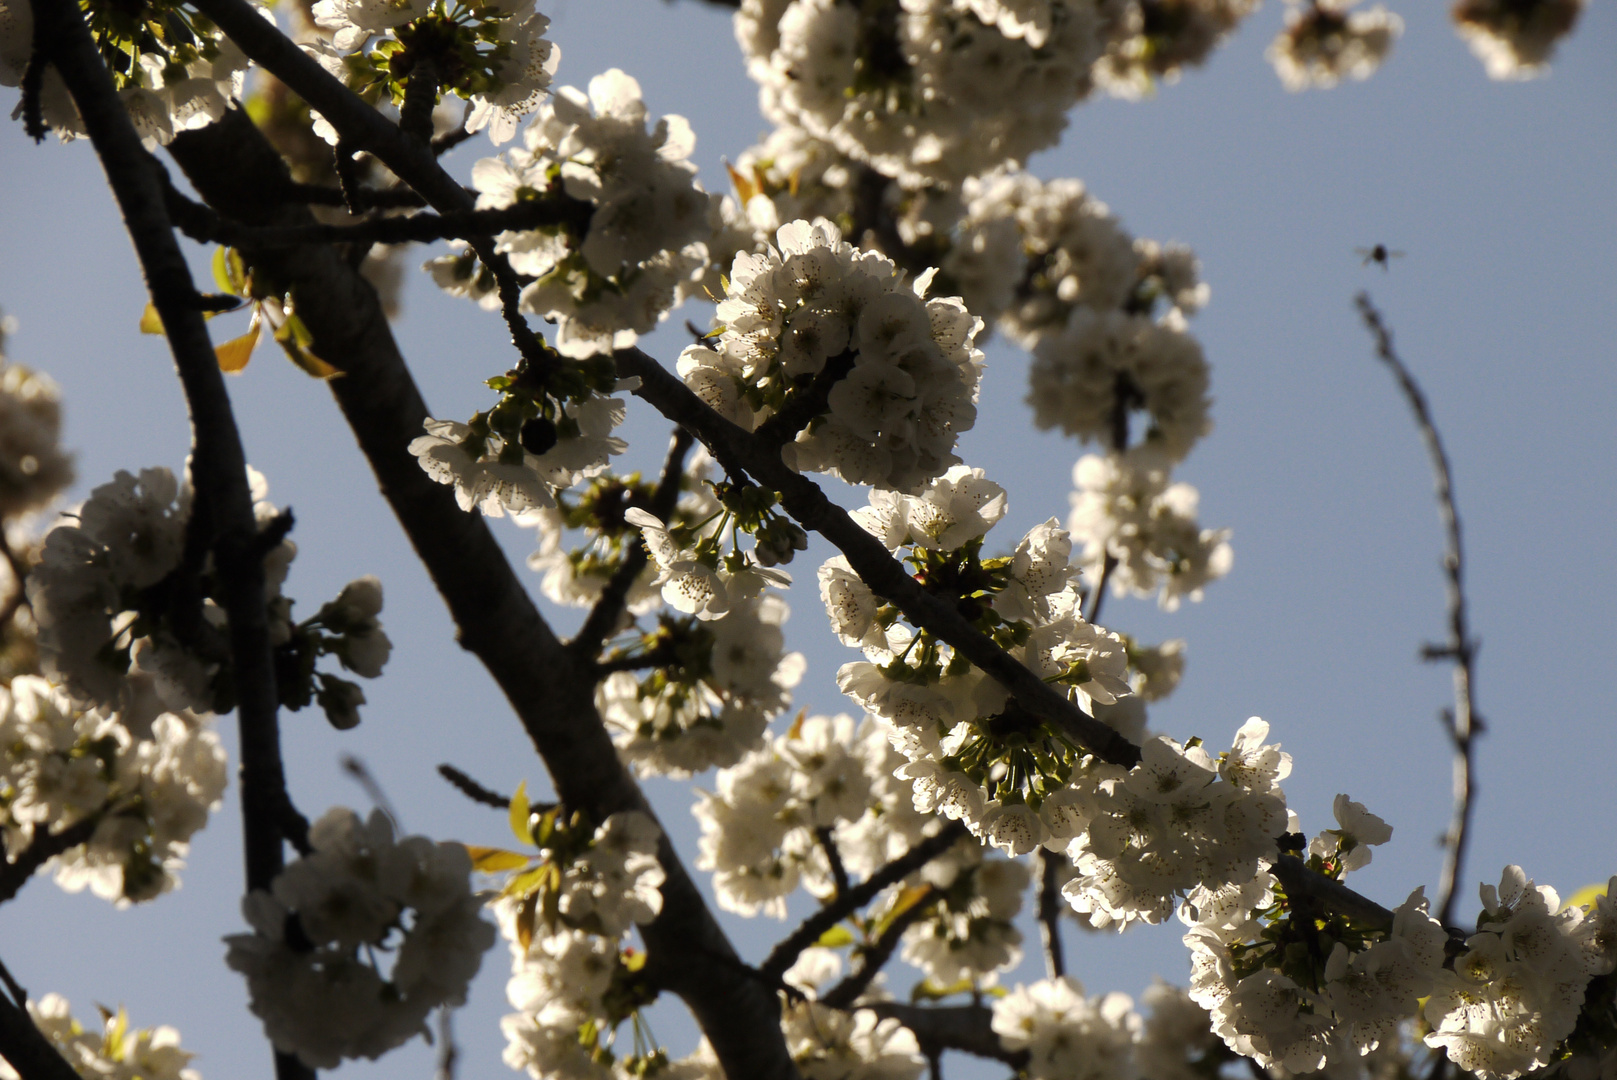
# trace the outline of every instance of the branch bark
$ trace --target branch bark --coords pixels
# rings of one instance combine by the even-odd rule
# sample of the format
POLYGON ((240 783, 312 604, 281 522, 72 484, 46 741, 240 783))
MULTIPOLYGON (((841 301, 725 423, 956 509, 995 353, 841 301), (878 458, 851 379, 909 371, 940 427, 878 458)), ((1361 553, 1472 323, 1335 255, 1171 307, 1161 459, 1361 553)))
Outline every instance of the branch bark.
POLYGON ((11 862, 0 864, 0 905, 11 900, 42 865, 50 859, 89 840, 102 820, 102 812, 87 817, 54 833, 37 833, 26 848, 11 862))
POLYGON ((22 1080, 80 1080, 78 1073, 34 1023, 23 1002, 13 1003, 6 995, 0 994, 0 1056, 15 1069, 22 1080))
MULTIPOLYGON (((284 863, 280 821, 287 801, 278 730, 278 700, 265 605, 265 570, 247 477, 245 454, 220 369, 202 315, 202 304, 167 215, 159 166, 143 148, 77 5, 66 0, 32 0, 37 36, 65 82, 103 166, 138 257, 171 350, 187 402, 192 428, 191 478, 197 494, 193 512, 213 516, 207 524, 223 587, 223 606, 228 617, 240 739, 242 807, 248 890, 268 889, 284 863)), ((315 1075, 292 1055, 275 1054, 279 1080, 298 1080, 315 1075)))
POLYGON ((931 631, 1004 686, 1024 708, 1106 761, 1130 767, 1140 760, 1140 750, 1111 728, 1084 713, 1062 693, 1048 685, 973 626, 949 604, 926 592, 876 538, 861 528, 845 510, 830 501, 817 484, 784 465, 778 451, 716 413, 655 360, 637 348, 615 353, 620 375, 641 377, 642 386, 635 392, 671 420, 691 430, 732 475, 747 475, 780 494, 783 507, 803 526, 821 533, 843 553, 852 568, 874 592, 895 604, 913 624, 931 631))
MULTIPOLYGON (((599 820, 621 809, 652 810, 625 769, 593 705, 593 667, 571 654, 544 622, 481 515, 460 512, 450 489, 431 481, 407 449, 429 412, 394 341, 373 289, 330 248, 244 249, 247 260, 291 286, 300 316, 314 335, 316 352, 341 366, 346 375, 328 383, 391 506, 455 619, 460 644, 478 657, 504 692, 553 776, 559 799, 599 820)), ((730 966, 741 963, 665 835, 658 851, 666 873, 662 914, 641 931, 648 951, 668 975, 665 987, 687 1002, 730 1077, 790 1080, 798 1075, 780 1034, 778 1000, 760 983, 731 977, 730 966)), ((272 197, 285 166, 243 115, 234 112, 217 125, 176 138, 170 149, 204 199, 233 218, 255 224, 303 224, 306 210, 280 207, 272 197)))
POLYGON ((1423 657, 1429 660, 1452 659, 1455 709, 1443 717, 1454 751, 1452 776, 1453 806, 1451 825, 1445 836, 1445 853, 1435 914, 1445 926, 1450 921, 1467 845, 1474 800, 1474 738, 1483 728, 1474 708, 1474 682, 1477 645, 1469 630, 1461 525, 1454 498, 1450 462, 1423 391, 1393 347, 1392 334, 1366 292, 1359 293, 1355 300, 1360 316, 1373 338, 1377 356, 1390 370, 1409 404, 1431 461, 1439 517, 1445 533, 1444 573, 1448 616, 1448 639, 1444 646, 1424 648, 1423 657))

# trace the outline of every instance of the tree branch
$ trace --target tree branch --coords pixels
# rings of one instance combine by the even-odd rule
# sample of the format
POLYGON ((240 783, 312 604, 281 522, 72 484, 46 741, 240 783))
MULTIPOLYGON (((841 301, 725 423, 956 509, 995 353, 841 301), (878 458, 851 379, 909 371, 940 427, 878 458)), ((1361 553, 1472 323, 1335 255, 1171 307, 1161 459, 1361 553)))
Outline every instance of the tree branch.
POLYGON ((787 443, 792 441, 812 420, 828 412, 830 391, 853 370, 857 353, 851 348, 826 361, 822 369, 804 386, 798 389, 779 411, 763 422, 754 433, 755 438, 774 449, 776 453, 787 443))
MULTIPOLYGON (((345 376, 327 383, 403 528, 450 610, 462 645, 477 656, 507 697, 549 770, 561 802, 598 820, 630 808, 655 816, 621 761, 594 707, 594 670, 576 659, 544 622, 481 514, 460 512, 451 489, 430 479, 407 449, 429 412, 398 350, 373 288, 329 247, 248 249, 243 257, 291 287, 298 312, 314 337, 318 355, 342 358, 345 376)), ((725 960, 740 962, 665 834, 657 851, 665 872, 662 913, 641 930, 648 952, 668 974, 667 987, 687 1002, 729 1076, 789 1080, 798 1076, 779 1028, 778 999, 761 983, 729 978, 725 960)), ((177 137, 170 148, 198 192, 213 206, 235 219, 254 224, 307 224, 307 210, 278 204, 273 194, 284 182, 285 164, 245 117, 234 111, 218 124, 177 137)), ((206 0, 209 11, 230 5, 206 0)))
MULTIPOLYGON (((624 561, 609 580, 580 628, 568 645, 575 654, 593 660, 598 656, 605 641, 616 629, 624 613, 628 593, 649 560, 644 545, 636 540, 624 555, 624 561)), ((664 522, 670 521, 677 505, 683 476, 685 458, 694 442, 693 436, 682 427, 677 427, 673 433, 657 487, 653 493, 649 512, 664 522)))
POLYGON ((34 1023, 26 1008, 26 1002, 14 1003, 6 996, 0 994, 0 1056, 15 1069, 22 1080, 79 1080, 78 1073, 34 1023))
POLYGON ((951 821, 935 835, 925 838, 908 851, 872 873, 865 881, 842 892, 830 903, 808 917, 787 937, 775 945, 759 970, 776 979, 793 964, 802 951, 817 942, 824 933, 871 901, 884 889, 899 882, 945 852, 969 834, 965 827, 951 821))
POLYGON ((1060 890, 1060 857, 1041 847, 1038 854, 1041 871, 1038 911, 1047 975, 1051 979, 1062 978, 1066 972, 1060 924, 1064 903, 1060 890))
POLYGON ((1025 1051, 1012 1052, 1005 1048, 992 1028, 992 1010, 980 1004, 926 1007, 895 1002, 876 1002, 858 1007, 874 1012, 879 1018, 895 1018, 914 1034, 924 1056, 930 1057, 944 1050, 954 1050, 1001 1062, 1019 1070, 1027 1064, 1030 1055, 1025 1051))
MULTIPOLYGON (((196 512, 210 513, 215 557, 223 587, 222 601, 229 623, 240 740, 241 784, 248 890, 268 889, 284 864, 280 820, 287 799, 278 734, 278 699, 265 604, 265 569, 247 476, 245 455, 219 366, 202 317, 201 303, 166 212, 159 169, 145 151, 101 59, 78 5, 67 0, 31 0, 37 31, 79 111, 121 211, 169 344, 187 401, 194 436, 190 475, 198 497, 196 512)), ((291 1055, 275 1054, 279 1080, 313 1077, 313 1072, 291 1055)))
POLYGON ((817 842, 825 854, 835 887, 835 898, 840 897, 847 893, 851 884, 849 876, 834 837, 832 829, 827 826, 818 826, 814 831, 817 842))
POLYGON ((935 888, 928 884, 923 895, 890 921, 873 942, 863 950, 860 969, 842 980, 821 999, 825 1005, 840 1009, 851 1008, 891 958, 906 930, 913 924, 929 914, 937 898, 935 888))
MULTIPOLYGON (((331 75, 244 0, 197 0, 195 6, 226 34, 252 59, 277 77, 334 126, 347 153, 363 151, 372 154, 441 213, 473 210, 474 198, 443 169, 429 143, 409 136, 331 75)), ((476 236, 467 241, 498 282, 503 315, 518 351, 536 371, 546 371, 561 360, 533 331, 520 312, 520 282, 505 256, 496 252, 491 238, 476 236)))
POLYGON ((473 801, 501 810, 508 809, 512 797, 500 794, 481 785, 467 774, 446 763, 438 766, 438 773, 452 785, 473 801))
POLYGON ((1474 708, 1474 684, 1477 644, 1470 635, 1465 587, 1461 524, 1454 499, 1450 462, 1422 390, 1394 349, 1391 332, 1366 292, 1359 292, 1355 301, 1363 322, 1374 339, 1376 354, 1391 371, 1411 408, 1431 462, 1440 520, 1444 529, 1446 546, 1443 562, 1448 612, 1448 641, 1443 647, 1427 647, 1422 653, 1427 660, 1452 659, 1455 709, 1443 717, 1453 748, 1453 809, 1450 828, 1445 836, 1445 857, 1434 916, 1442 923, 1449 924, 1463 865, 1474 801, 1474 738, 1483 728, 1474 708))
POLYGON ((579 233, 587 231, 593 205, 560 192, 540 199, 520 202, 501 209, 458 211, 445 214, 422 213, 343 224, 314 224, 295 226, 250 226, 226 219, 205 205, 191 200, 170 186, 166 202, 177 227, 193 240, 239 247, 271 248, 323 243, 395 244, 490 236, 506 230, 525 230, 560 226, 579 233))
POLYGON ((84 818, 54 833, 36 832, 30 843, 13 861, 0 864, 0 905, 16 896, 23 886, 44 863, 74 847, 87 842, 93 835, 105 814, 104 810, 84 818))
POLYGON ((1104 760, 1129 767, 1140 761, 1140 750, 1113 729, 1085 714, 1060 691, 1044 682, 967 621, 953 606, 924 590, 878 540, 861 528, 845 510, 831 502, 815 483, 785 466, 775 448, 720 416, 647 354, 636 348, 615 353, 620 375, 641 377, 642 385, 635 392, 667 417, 694 432, 732 476, 746 474, 780 494, 783 507, 803 526, 821 533, 843 553, 852 568, 874 592, 891 602, 915 625, 930 630, 1007 689, 1024 708, 1104 760))

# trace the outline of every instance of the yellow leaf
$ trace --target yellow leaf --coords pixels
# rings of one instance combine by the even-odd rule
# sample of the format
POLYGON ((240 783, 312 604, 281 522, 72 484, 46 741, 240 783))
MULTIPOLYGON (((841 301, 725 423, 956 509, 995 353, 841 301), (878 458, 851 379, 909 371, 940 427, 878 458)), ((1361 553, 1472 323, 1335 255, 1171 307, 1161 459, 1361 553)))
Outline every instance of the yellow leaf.
POLYGON ((1588 907, 1592 905, 1597 897, 1607 896, 1609 882, 1588 885, 1578 890, 1569 898, 1565 902, 1562 909, 1588 907))
POLYGON ((546 863, 522 872, 511 877, 502 891, 502 896, 532 896, 544 891, 544 886, 549 883, 554 869, 553 865, 546 863))
POLYGON ((876 929, 876 935, 880 935, 898 918, 914 907, 935 898, 936 890, 931 884, 923 884, 905 888, 898 896, 893 906, 881 919, 876 929))
POLYGON ((534 929, 537 901, 537 893, 528 897, 519 909, 516 921, 516 928, 519 944, 525 954, 531 944, 534 929))
POLYGON ((221 247, 216 249, 212 263, 213 277, 221 290, 235 296, 244 296, 246 292, 246 273, 245 266, 238 252, 231 248, 221 247))
POLYGON ((853 934, 846 926, 838 925, 832 927, 820 936, 816 943, 819 947, 832 948, 842 947, 854 944, 856 940, 853 934))
POLYGON ((802 727, 807 715, 806 707, 801 708, 787 734, 788 740, 796 740, 801 738, 802 727))
POLYGON ((216 354, 221 371, 234 374, 239 373, 246 367, 259 340, 259 319, 256 311, 247 333, 216 346, 216 354))
POLYGON ((638 972, 644 968, 647 960, 647 953, 631 948, 626 948, 620 954, 623 967, 631 973, 638 972))
POLYGON ((512 832, 522 843, 533 843, 530 827, 530 806, 525 787, 525 780, 518 785, 509 805, 509 821, 512 832))
POLYGON ((159 335, 164 333, 163 325, 159 314, 153 303, 147 302, 139 323, 139 330, 145 334, 159 335))
POLYGON ((531 860, 530 856, 498 848, 467 844, 463 845, 471 859, 474 870, 489 873, 516 869, 527 866, 531 860))
POLYGON ((734 168, 726 161, 725 166, 737 194, 738 200, 744 208, 747 203, 758 191, 757 185, 734 168))

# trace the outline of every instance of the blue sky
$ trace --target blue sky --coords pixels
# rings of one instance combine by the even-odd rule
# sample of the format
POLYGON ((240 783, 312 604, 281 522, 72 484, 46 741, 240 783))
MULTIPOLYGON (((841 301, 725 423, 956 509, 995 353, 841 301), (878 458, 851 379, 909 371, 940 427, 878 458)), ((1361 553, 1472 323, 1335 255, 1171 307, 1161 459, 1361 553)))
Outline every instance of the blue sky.
MULTIPOLYGON (((1425 458, 1403 402, 1373 356, 1350 302, 1365 287, 1383 308, 1448 440, 1467 539, 1484 736, 1467 901, 1509 861, 1565 893, 1617 871, 1617 802, 1609 795, 1617 738, 1617 575, 1610 552, 1617 525, 1617 199, 1617 9, 1594 3, 1546 80, 1493 84, 1448 27, 1445 5, 1404 3, 1405 35, 1374 79, 1328 92, 1286 94, 1261 56, 1284 10, 1270 3, 1206 65, 1142 104, 1098 100, 1076 109, 1063 144, 1030 163, 1041 177, 1077 176, 1138 235, 1190 243, 1200 254, 1213 302, 1192 324, 1212 361, 1215 428, 1180 472, 1201 490, 1203 524, 1234 529, 1235 569, 1199 603, 1165 615, 1148 602, 1108 601, 1105 623, 1147 639, 1187 638, 1189 667, 1180 693, 1152 712, 1158 730, 1220 744, 1250 715, 1262 715, 1296 760, 1287 796, 1309 830, 1328 826, 1332 796, 1345 791, 1393 823, 1396 836, 1354 883, 1387 904, 1436 881, 1449 806, 1449 752, 1434 716, 1449 697, 1449 671, 1417 662, 1418 645, 1443 635, 1439 534, 1425 458), (1407 253, 1386 271, 1362 265, 1354 249, 1382 242, 1407 253)), ((288 587, 306 614, 360 573, 383 577, 395 653, 358 730, 338 735, 310 711, 284 718, 293 794, 307 812, 366 802, 335 763, 348 750, 370 763, 413 831, 487 844, 503 837, 502 816, 467 804, 431 773, 449 760, 499 789, 543 785, 543 771, 503 701, 464 652, 323 388, 266 351, 231 385, 252 461, 270 476, 272 498, 297 510, 300 553, 288 587)), ((10 354, 62 383, 82 494, 120 468, 182 464, 188 442, 180 393, 162 344, 134 331, 144 299, 132 254, 87 144, 31 146, 16 124, 1 126, 0 304, 21 321, 10 354)), ((180 892, 126 913, 38 880, 0 913, 0 955, 31 992, 65 992, 81 1016, 124 1002, 137 1024, 173 1023, 211 1080, 268 1076, 268 1055, 218 938, 239 928, 240 844, 233 793, 196 846, 180 892)), ((618 65, 640 79, 651 111, 687 115, 709 189, 724 186, 722 165, 765 132, 723 13, 694 2, 564 0, 550 10, 565 84, 618 65)), ((1010 516, 993 537, 1007 547, 1033 522, 1066 514, 1075 443, 1030 429, 1023 356, 997 340, 990 348, 981 416, 960 452, 1010 489, 1010 516)), ((499 321, 413 276, 397 333, 437 415, 462 419, 488 401, 480 381, 509 363, 499 321)), ((1071 967, 1092 991, 1140 992, 1156 974, 1183 982, 1186 955, 1172 926, 1101 936, 1068 928, 1071 967)), ((822 545, 799 557, 789 636, 810 661, 798 701, 816 712, 845 709, 831 676, 849 656, 830 636, 812 588, 822 545)), ((505 956, 492 952, 459 1023, 465 1077, 499 1076, 505 956)), ((695 854, 688 783, 654 783, 652 792, 683 850, 695 854)), ((630 413, 631 463, 651 464, 664 445, 664 424, 637 403, 630 413)), ((418 1044, 346 1075, 426 1076, 431 1052, 418 1044)), ((783 927, 733 920, 742 952, 756 959, 783 927)), ((656 1022, 676 1051, 690 1036, 669 1009, 656 1022)), ((647 348, 671 363, 683 335, 654 335, 647 348)), ((507 525, 497 530, 520 561, 531 541, 507 525)), ((452 160, 463 171, 488 148, 474 140, 452 160)))

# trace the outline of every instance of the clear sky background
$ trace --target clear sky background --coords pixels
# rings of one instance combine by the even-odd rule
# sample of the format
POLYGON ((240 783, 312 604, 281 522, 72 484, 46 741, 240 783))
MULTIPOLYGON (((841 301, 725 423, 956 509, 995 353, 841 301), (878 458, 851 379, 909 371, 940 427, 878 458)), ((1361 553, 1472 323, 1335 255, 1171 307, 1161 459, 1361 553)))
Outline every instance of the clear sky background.
MULTIPOLYGON (((1287 796, 1309 831, 1329 826, 1332 796, 1345 791, 1394 824, 1395 838, 1352 883, 1388 905, 1436 881, 1449 810, 1449 750, 1434 716, 1450 700, 1449 670, 1417 662, 1417 647, 1444 634, 1438 529, 1426 460, 1405 407, 1350 307, 1355 290, 1370 289, 1427 392, 1450 448, 1467 539, 1474 629, 1481 638, 1479 796, 1462 916, 1475 912, 1475 885, 1512 861, 1564 893, 1617 872, 1617 663, 1614 466, 1617 461, 1617 9, 1595 0, 1546 80, 1493 84, 1451 31, 1444 4, 1404 1, 1405 35, 1374 79, 1327 92, 1286 94, 1261 54, 1281 24, 1283 4, 1268 4, 1205 66, 1141 104, 1098 100, 1076 109, 1063 144, 1030 163, 1041 177, 1078 176, 1138 235, 1192 244, 1212 287, 1212 305, 1192 323, 1212 363, 1216 426, 1179 474, 1199 487, 1204 525, 1234 528, 1235 570, 1199 603, 1166 616, 1147 601, 1108 601, 1104 623, 1146 639, 1187 638, 1189 667, 1180 692, 1152 712, 1155 729, 1223 746, 1246 716, 1262 715, 1296 761, 1287 796), (1387 271, 1361 265, 1354 249, 1381 243, 1408 253, 1387 271)), ((500 790, 545 786, 542 766, 482 669, 453 643, 451 626, 323 387, 265 350, 231 387, 252 462, 268 474, 274 501, 295 508, 300 553, 287 588, 305 615, 364 572, 384 579, 393 657, 356 732, 334 733, 314 710, 283 717, 293 797, 313 817, 332 804, 368 805, 336 763, 345 750, 368 761, 413 831, 474 842, 503 843, 503 816, 469 804, 432 773, 448 760, 500 790)), ((88 144, 31 146, 16 123, 0 125, 0 304, 21 321, 9 353, 61 382, 79 474, 74 501, 120 468, 182 465, 188 441, 180 391, 162 342, 135 333, 144 298, 134 259, 88 144)), ((207 1080, 268 1077, 268 1051, 218 939, 240 929, 241 842, 233 787, 172 896, 128 912, 38 879, 0 913, 0 955, 34 996, 59 990, 90 1020, 95 1002, 127 1005, 136 1025, 175 1024, 207 1080)), ((724 13, 688 0, 562 0, 549 10, 563 54, 557 81, 577 85, 615 65, 640 79, 651 111, 689 117, 709 190, 724 189, 722 164, 765 133, 724 13)), ((1010 516, 993 537, 1006 549, 1034 522, 1066 514, 1076 443, 1030 429, 1023 353, 993 343, 979 420, 960 452, 1010 489, 1010 516)), ((436 415, 463 419, 490 400, 480 381, 510 363, 500 321, 412 276, 397 333, 436 415)), ((1177 925, 1102 936, 1067 925, 1069 965, 1090 990, 1138 993, 1157 975, 1183 983, 1188 968, 1177 925)), ((832 675, 852 655, 831 638, 812 583, 827 550, 819 543, 797 561, 790 639, 810 660, 797 700, 819 713, 845 710, 832 675)), ((458 1025, 467 1080, 501 1076, 504 946, 490 953, 458 1025)), ((649 785, 678 846, 694 858, 689 783, 649 785)), ((430 1076, 431 1051, 419 1043, 344 1075, 396 1079, 430 1076)), ((630 462, 651 466, 664 448, 665 424, 635 401, 630 462)), ((743 954, 757 960, 788 927, 727 918, 743 954)), ((675 1009, 659 1008, 655 1027, 677 1053, 693 1038, 675 1009)), ((532 549, 531 537, 496 521, 514 561, 532 549)), ((668 330, 647 347, 671 364, 684 335, 668 330)), ((452 160, 463 174, 488 145, 475 139, 452 160)), ((1040 977, 1033 927, 1027 964, 1013 979, 1040 977)), ((234 761, 233 717, 220 726, 234 761)))

